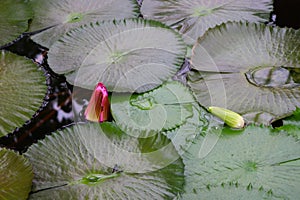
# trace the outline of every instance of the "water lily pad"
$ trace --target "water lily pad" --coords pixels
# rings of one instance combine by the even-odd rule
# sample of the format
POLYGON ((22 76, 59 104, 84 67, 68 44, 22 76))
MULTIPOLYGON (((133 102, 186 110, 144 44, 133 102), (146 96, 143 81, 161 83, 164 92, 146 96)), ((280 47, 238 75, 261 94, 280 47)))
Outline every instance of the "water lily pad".
POLYGON ((33 182, 33 194, 29 197, 32 199, 139 199, 157 199, 174 198, 182 189, 184 181, 183 172, 183 164, 169 140, 162 135, 157 135, 153 138, 139 139, 130 136, 121 131, 112 123, 89 123, 85 124, 78 124, 57 132, 29 148, 25 154, 32 162, 35 175, 33 182))
POLYGON ((111 100, 111 108, 113 117, 120 128, 126 132, 131 132, 140 137, 146 137, 150 135, 155 134, 160 131, 164 131, 176 128, 186 122, 187 118, 191 117, 193 113, 192 108, 192 104, 195 100, 187 87, 180 83, 173 81, 174 82, 169 82, 154 90, 147 93, 137 95, 113 93, 111 100))
POLYGON ((54 42, 58 40, 60 36, 67 32, 71 29, 79 26, 83 24, 97 21, 118 19, 131 18, 137 17, 139 13, 138 8, 136 1, 132 0, 115 1, 113 0, 87 0, 83 2, 82 0, 54 0, 50 1, 46 0, 30 0, 35 14, 35 17, 32 22, 30 28, 31 31, 35 31, 47 28, 51 28, 33 36, 32 39, 36 42, 46 47, 50 47, 54 42))
POLYGON ((53 45, 49 52, 49 65, 55 72, 66 75, 68 81, 77 86, 93 90, 98 81, 104 83, 109 91, 124 92, 143 92, 154 88, 160 85, 166 80, 175 74, 183 62, 186 48, 180 36, 171 29, 158 22, 142 20, 143 19, 134 19, 130 20, 112 21, 101 23, 91 23, 72 30, 53 45))
POLYGON ((0 41, 0 46, 7 44, 11 42, 17 38, 17 37, 28 29, 28 20, 32 18, 33 17, 33 13, 30 6, 29 5, 26 1, 22 0, 1 0, 0 3, 0 36, 1 34, 0 41))
POLYGON ((170 138, 173 144, 180 155, 184 154, 187 149, 193 144, 195 138, 197 138, 208 126, 208 120, 206 116, 208 113, 196 103, 195 102, 192 106, 193 110, 193 115, 186 119, 186 122, 180 126, 175 129, 168 131, 162 132, 169 138, 170 138))
POLYGON ((263 127, 249 126, 243 130, 233 130, 229 128, 224 128, 222 134, 217 143, 209 154, 203 158, 199 159, 199 151, 203 138, 199 137, 184 156, 186 183, 185 189, 187 193, 207 188, 219 186, 222 184, 237 184, 246 189, 263 190, 273 194, 275 196, 285 199, 296 199, 300 194, 299 188, 300 184, 299 180, 300 176, 300 144, 294 138, 285 134, 275 134, 271 128, 263 127))
POLYGON ((141 8, 141 12, 146 19, 154 19, 163 22, 172 27, 178 29, 180 33, 184 34, 185 39, 188 44, 194 44, 198 37, 202 36, 208 29, 225 22, 234 21, 264 22, 269 19, 269 14, 272 10, 272 0, 254 0, 250 1, 244 0, 235 1, 229 0, 217 0, 213 1, 193 0, 144 0, 141 8))
POLYGON ((12 131, 16 128, 21 126, 28 120, 29 120, 42 104, 45 95, 47 90, 46 82, 46 78, 41 70, 38 70, 38 66, 33 63, 32 61, 20 56, 14 55, 14 54, 2 51, 0 58, 0 109, 0 137, 5 135, 12 131))
POLYGON ((263 24, 243 23, 228 23, 215 28, 209 31, 193 48, 192 62, 193 68, 198 71, 189 72, 189 79, 188 83, 194 92, 199 102, 206 107, 213 106, 223 107, 241 114, 250 122, 256 122, 269 124, 277 119, 284 117, 291 114, 293 110, 300 106, 300 81, 296 78, 299 76, 300 60, 300 31, 286 28, 272 27, 263 24))
POLYGON ((19 199, 20 200, 26 200, 31 190, 32 181, 33 177, 32 167, 29 161, 22 156, 18 154, 13 151, 1 148, 0 149, 0 189, 1 187, 0 194, 0 199, 11 200, 19 199))
POLYGON ((262 200, 260 199, 267 200, 279 200, 283 198, 273 196, 271 192, 267 192, 262 189, 258 189, 246 188, 242 187, 237 184, 226 184, 228 185, 223 184, 223 185, 216 187, 210 187, 196 190, 190 193, 185 193, 183 194, 181 199, 184 200, 196 200, 200 198, 203 199, 224 200, 234 200, 232 199, 239 200, 262 200))

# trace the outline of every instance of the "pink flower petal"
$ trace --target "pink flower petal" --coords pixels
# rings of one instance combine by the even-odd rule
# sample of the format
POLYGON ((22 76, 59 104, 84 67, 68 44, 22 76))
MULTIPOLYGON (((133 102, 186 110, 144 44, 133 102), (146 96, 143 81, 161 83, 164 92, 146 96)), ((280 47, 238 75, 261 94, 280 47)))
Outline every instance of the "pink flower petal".
POLYGON ((102 83, 98 83, 93 92, 88 105, 84 113, 87 120, 97 122, 103 122, 108 120, 109 116, 110 106, 108 97, 108 93, 106 88, 102 83))

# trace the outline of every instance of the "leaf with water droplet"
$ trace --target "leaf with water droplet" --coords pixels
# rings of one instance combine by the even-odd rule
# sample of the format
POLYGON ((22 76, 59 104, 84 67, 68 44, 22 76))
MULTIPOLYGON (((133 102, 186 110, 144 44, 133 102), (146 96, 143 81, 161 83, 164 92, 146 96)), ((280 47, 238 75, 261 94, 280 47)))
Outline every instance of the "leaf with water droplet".
POLYGON ((184 184, 183 167, 182 161, 171 143, 164 135, 158 134, 150 138, 142 138, 131 137, 129 132, 126 133, 122 131, 113 123, 103 122, 105 123, 95 123, 77 124, 56 132, 35 144, 29 148, 25 155, 32 163, 35 176, 33 180, 32 192, 30 199, 124 199, 129 197, 135 199, 164 199, 168 198, 173 199, 177 194, 181 192, 184 184))
POLYGON ((187 119, 192 116, 192 104, 195 100, 187 87, 180 83, 175 81, 168 82, 160 87, 144 94, 121 94, 113 93, 111 99, 112 114, 117 124, 125 131, 129 131, 134 132, 141 137, 145 137, 160 131, 164 131, 173 129, 185 123, 187 119))
POLYGON ((244 23, 240 23, 223 24, 208 31, 194 47, 191 61, 193 70, 188 74, 188 84, 191 88, 200 104, 206 107, 215 106, 226 108, 240 114, 248 122, 253 123, 259 123, 268 125, 274 121, 292 114, 293 110, 300 106, 300 84, 298 79, 300 66, 299 58, 300 56, 300 31, 288 28, 273 27, 262 24, 244 23))

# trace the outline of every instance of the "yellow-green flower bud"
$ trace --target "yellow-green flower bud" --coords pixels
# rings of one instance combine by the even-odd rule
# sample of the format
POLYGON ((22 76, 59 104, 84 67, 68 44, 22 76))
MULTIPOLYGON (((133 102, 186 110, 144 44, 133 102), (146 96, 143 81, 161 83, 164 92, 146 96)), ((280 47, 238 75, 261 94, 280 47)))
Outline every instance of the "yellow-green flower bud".
POLYGON ((243 117, 236 113, 230 110, 223 108, 212 106, 213 107, 209 107, 208 110, 209 112, 223 120, 227 125, 233 128, 243 128, 245 123, 243 117))

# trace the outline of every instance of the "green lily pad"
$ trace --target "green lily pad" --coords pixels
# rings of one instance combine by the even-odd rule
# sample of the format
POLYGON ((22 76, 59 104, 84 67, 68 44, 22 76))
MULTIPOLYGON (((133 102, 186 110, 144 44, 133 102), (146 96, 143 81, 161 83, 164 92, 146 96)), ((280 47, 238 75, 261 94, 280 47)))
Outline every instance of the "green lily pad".
POLYGON ((193 144, 195 138, 197 138, 208 126, 207 112, 197 104, 196 103, 192 105, 193 113, 193 115, 187 118, 185 123, 175 129, 168 131, 162 132, 169 138, 170 138, 177 151, 180 155, 184 154, 187 149, 193 144))
POLYGON ((228 23, 212 29, 194 46, 191 62, 195 71, 190 72, 188 78, 188 84, 195 94, 199 103, 206 107, 215 106, 226 108, 240 114, 249 122, 255 122, 269 124, 274 121, 292 114, 293 110, 300 106, 300 81, 296 78, 299 76, 300 60, 300 31, 291 29, 267 26, 263 24, 243 23, 228 23))
POLYGON ((82 0, 30 0, 32 6, 35 14, 35 17, 32 22, 30 28, 31 31, 35 31, 47 28, 49 29, 34 35, 32 38, 34 41, 48 48, 64 34, 73 28, 77 27, 84 24, 97 21, 130 18, 136 18, 139 14, 139 10, 136 1, 132 0, 115 1, 111 0, 87 0, 83 2, 82 0))
POLYGON ((31 61, 23 57, 15 55, 14 54, 2 51, 0 58, 0 109, 0 137, 5 135, 12 131, 16 128, 22 126, 26 121, 30 119, 39 108, 42 104, 47 91, 46 81, 46 77, 42 71, 38 70, 38 66, 31 61))
POLYGON ((141 8, 141 12, 144 18, 156 20, 160 21, 178 30, 183 34, 185 39, 188 44, 194 44, 197 40, 197 38, 203 35, 208 29, 229 21, 238 21, 261 22, 266 22, 269 18, 269 14, 272 10, 272 0, 254 0, 250 1, 244 0, 237 1, 227 0, 205 1, 201 0, 144 0, 141 8))
POLYGON ((38 143, 31 146, 25 154, 32 162, 35 175, 33 182, 33 193, 29 199, 141 199, 157 199, 174 198, 178 193, 182 191, 184 181, 183 170, 183 164, 176 151, 168 139, 162 135, 157 135, 151 138, 141 139, 131 137, 123 132, 116 126, 112 123, 89 123, 85 124, 78 124, 64 129, 55 133, 38 143))
POLYGON ((193 113, 192 108, 192 104, 195 100, 187 87, 180 83, 173 81, 174 82, 169 82, 154 90, 143 94, 132 94, 113 93, 111 100, 111 110, 114 119, 120 128, 126 132, 130 132, 140 137, 146 137, 150 135, 155 134, 160 131, 164 131, 173 129, 185 123, 187 118, 191 117, 193 113))
POLYGON ((283 198, 273 196, 271 191, 267 192, 262 189, 252 189, 251 187, 247 188, 242 187, 237 184, 226 184, 228 185, 223 184, 223 185, 216 187, 210 187, 196 190, 190 193, 184 193, 181 198, 182 200, 186 199, 187 200, 198 200, 199 198, 203 199, 222 200, 275 200, 279 200, 283 198))
POLYGON ((233 130, 229 128, 224 129, 217 143, 208 155, 203 158, 199 158, 199 150, 204 137, 199 137, 184 156, 186 181, 185 192, 189 193, 207 188, 220 186, 222 184, 239 184, 239 187, 258 190, 263 190, 273 194, 274 196, 286 199, 297 199, 300 194, 299 188, 300 184, 299 180, 300 176, 300 144, 294 138, 281 133, 275 134, 271 128, 265 127, 249 126, 243 130, 233 130))
POLYGON ((18 154, 13 151, 1 148, 0 149, 0 186, 1 190, 0 191, 0 199, 9 200, 26 200, 31 190, 32 181, 33 177, 32 167, 30 162, 22 156, 18 154))
POLYGON ((91 23, 72 30, 53 45, 49 52, 49 65, 56 73, 65 74, 69 82, 77 86, 93 90, 98 81, 104 83, 109 91, 122 92, 144 92, 152 89, 160 85, 175 74, 183 62, 186 48, 180 36, 171 29, 158 22, 142 20, 143 19, 129 19, 131 20, 111 21, 100 23, 91 23))
POLYGON ((300 139, 300 108, 297 108, 293 113, 293 115, 284 119, 283 120, 283 124, 281 127, 275 128, 280 131, 284 131, 289 135, 291 135, 297 138, 298 139, 300 139))
POLYGON ((24 32, 28 29, 28 20, 32 18, 33 17, 33 13, 30 6, 26 1, 22 0, 1 0, 0 3, 0 36, 1 34, 0 41, 0 46, 2 46, 11 42, 14 40, 24 32))

